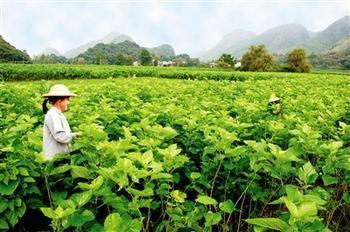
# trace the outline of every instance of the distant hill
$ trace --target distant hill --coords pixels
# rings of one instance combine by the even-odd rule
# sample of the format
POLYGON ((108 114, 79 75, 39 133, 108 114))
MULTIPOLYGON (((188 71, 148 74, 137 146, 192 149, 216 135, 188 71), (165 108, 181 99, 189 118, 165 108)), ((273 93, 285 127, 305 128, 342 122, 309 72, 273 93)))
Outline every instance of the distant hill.
POLYGON ((337 50, 346 47, 347 42, 347 38, 350 34, 350 16, 346 16, 329 25, 325 30, 318 32, 310 32, 303 25, 292 23, 279 26, 268 30, 258 35, 254 35, 253 33, 242 30, 236 30, 225 36, 217 45, 200 55, 199 58, 203 61, 208 61, 219 58, 224 53, 232 54, 237 57, 241 57, 242 55, 251 45, 266 44, 269 51, 273 53, 280 54, 286 53, 292 49, 298 47, 304 47, 309 54, 314 53, 319 54, 328 52, 336 46, 338 46, 337 50))
POLYGON ((175 52, 171 45, 165 44, 160 46, 152 48, 147 48, 148 51, 153 54, 164 59, 170 59, 170 58, 175 56, 175 52))
MULTIPOLYGON (((99 63, 101 58, 106 59, 108 64, 115 64, 117 54, 121 54, 129 57, 133 60, 138 60, 141 50, 145 49, 137 44, 137 43, 128 40, 115 44, 116 43, 104 44, 100 43, 96 45, 92 48, 90 48, 85 52, 79 55, 79 57, 83 57, 86 63, 99 63)), ((149 50, 151 54, 158 56, 165 57, 170 56, 175 56, 173 48, 169 45, 163 45, 158 47, 152 48, 144 48, 149 50)))
POLYGON ((348 53, 350 53, 350 35, 348 35, 348 36, 338 41, 334 46, 334 47, 329 50, 331 52, 343 54, 348 53))
POLYGON ((57 56, 61 56, 60 52, 56 49, 54 48, 49 47, 47 48, 39 54, 42 55, 50 55, 52 54, 57 56))
POLYGON ((200 59, 205 60, 209 60, 220 57, 223 53, 232 53, 236 50, 239 49, 239 45, 245 41, 250 40, 256 36, 254 33, 248 31, 240 30, 235 30, 229 34, 225 35, 223 39, 216 45, 212 48, 200 55, 200 59))
POLYGON ((324 30, 318 33, 311 39, 306 43, 301 46, 305 47, 309 52, 317 53, 315 54, 325 53, 327 52, 334 47, 334 45, 338 43, 350 35, 350 16, 346 16, 329 25, 325 30, 324 30))
POLYGON ((263 44, 267 45, 268 50, 273 53, 285 53, 292 48, 297 46, 309 40, 310 38, 308 31, 302 25, 298 24, 287 24, 285 25, 279 26, 271 29, 242 44, 239 48, 234 51, 236 56, 240 56, 253 44, 257 45, 258 44, 263 44))
POLYGON ((16 48, 12 45, 3 39, 3 38, 0 34, 0 62, 15 62, 26 61, 30 61, 30 58, 28 54, 24 51, 22 51, 16 48))
POLYGON ((118 32, 113 32, 101 39, 92 41, 82 45, 76 48, 70 50, 65 53, 64 52, 64 56, 68 58, 72 58, 77 56, 82 53, 83 53, 89 49, 100 43, 106 44, 113 43, 117 44, 118 43, 125 41, 129 41, 133 42, 133 39, 129 36, 124 34, 116 33, 118 32))

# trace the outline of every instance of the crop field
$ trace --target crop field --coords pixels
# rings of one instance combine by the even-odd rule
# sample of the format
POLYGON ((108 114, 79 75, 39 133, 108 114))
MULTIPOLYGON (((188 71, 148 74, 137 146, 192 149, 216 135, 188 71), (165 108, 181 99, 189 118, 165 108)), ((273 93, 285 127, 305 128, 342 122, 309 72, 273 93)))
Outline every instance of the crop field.
MULTIPOLYGON (((14 64, 0 63, 0 81, 7 81, 40 80, 75 79, 100 79, 120 77, 155 77, 173 79, 185 79, 208 80, 230 80, 234 81, 257 80, 261 80, 275 78, 281 79, 301 76, 305 76, 304 74, 263 72, 245 72, 233 71, 229 69, 208 68, 188 67, 165 67, 139 66, 135 67, 131 66, 101 65, 75 65, 53 64, 44 65, 40 64, 14 64)), ((309 74, 309 75, 317 78, 318 74, 309 74)), ((347 73, 339 73, 337 74, 345 76, 347 73)))
MULTIPOLYGON (((189 73, 187 77, 171 77, 171 68, 165 78, 139 77, 96 79, 103 77, 90 76, 85 79, 68 80, 45 80, 45 68, 36 72, 42 73, 38 77, 23 65, 27 78, 23 78, 9 66, 2 66, 0 74, 4 86, 0 87, 0 228, 26 231, 29 226, 52 231, 292 231, 350 231, 350 75, 310 74, 252 73, 217 71, 215 75, 243 76, 241 79, 224 78, 218 81, 202 70, 204 78, 197 79, 190 69, 179 71, 189 73), (73 142, 71 154, 59 154, 53 161, 47 162, 42 159, 42 135, 44 115, 41 110, 42 96, 55 83, 64 83, 73 92, 77 93, 79 97, 72 98, 66 116, 73 131, 82 131, 82 136, 73 142), (272 93, 281 98, 278 112, 269 103, 269 98, 272 93), (32 81, 7 81, 24 79, 32 81)), ((55 75, 47 74, 50 79, 54 79, 55 75)))

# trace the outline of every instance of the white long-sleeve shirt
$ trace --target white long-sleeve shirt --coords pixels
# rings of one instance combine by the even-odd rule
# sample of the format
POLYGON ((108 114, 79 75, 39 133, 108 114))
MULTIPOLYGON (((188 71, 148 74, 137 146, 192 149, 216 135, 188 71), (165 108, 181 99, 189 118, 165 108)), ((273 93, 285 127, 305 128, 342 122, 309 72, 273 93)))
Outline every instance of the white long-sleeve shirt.
POLYGON ((44 156, 46 160, 52 160, 55 154, 60 153, 70 153, 69 144, 72 139, 76 137, 76 133, 72 133, 69 125, 65 117, 62 112, 53 106, 46 114, 45 117, 43 131, 43 150, 44 156))

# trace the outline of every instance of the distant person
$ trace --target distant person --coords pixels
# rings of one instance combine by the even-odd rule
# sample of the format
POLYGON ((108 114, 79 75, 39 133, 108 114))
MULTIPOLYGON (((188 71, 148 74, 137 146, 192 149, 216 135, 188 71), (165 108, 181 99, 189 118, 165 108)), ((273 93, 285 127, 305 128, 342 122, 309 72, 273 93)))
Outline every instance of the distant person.
POLYGON ((281 117, 282 113, 282 106, 280 100, 281 99, 274 94, 272 94, 269 99, 269 110, 272 114, 276 115, 280 115, 281 117))
POLYGON ((45 115, 44 125, 43 132, 43 153, 46 160, 52 160, 57 153, 70 153, 70 143, 74 138, 79 137, 82 133, 72 133, 69 125, 63 113, 67 110, 70 98, 77 95, 69 91, 65 85, 57 84, 52 86, 49 92, 43 95, 45 99, 42 105, 42 109, 45 115), (49 110, 47 107, 47 104, 48 100, 52 106, 49 110))

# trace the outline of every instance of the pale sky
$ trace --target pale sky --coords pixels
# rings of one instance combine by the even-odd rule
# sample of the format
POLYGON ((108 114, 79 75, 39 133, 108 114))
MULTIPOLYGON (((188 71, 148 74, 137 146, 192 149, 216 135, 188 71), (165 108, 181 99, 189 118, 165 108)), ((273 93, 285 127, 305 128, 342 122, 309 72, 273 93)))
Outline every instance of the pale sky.
POLYGON ((251 31, 257 34, 276 26, 288 23, 298 23, 304 25, 309 31, 319 31, 324 29, 330 24, 342 17, 350 14, 350 0, 335 1, 324 1, 316 0, 296 1, 271 0, 267 1, 257 0, 236 1, 190 0, 175 1, 165 0, 161 1, 131 0, 72 1, 66 0, 0 0, 0 34, 9 42, 21 50, 26 49, 30 55, 37 54, 49 46, 57 49, 62 53, 92 40, 100 39, 111 32, 117 32, 129 35, 141 46, 148 47, 158 46, 162 44, 171 44, 177 53, 187 53, 191 55, 195 55, 212 47, 221 40, 224 35, 236 29, 242 29, 251 31))

